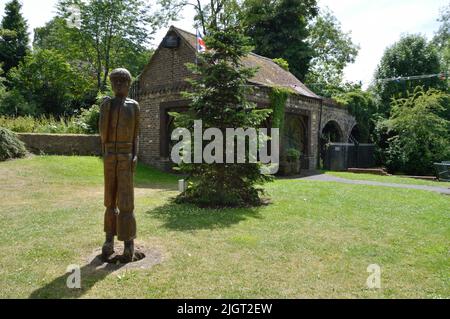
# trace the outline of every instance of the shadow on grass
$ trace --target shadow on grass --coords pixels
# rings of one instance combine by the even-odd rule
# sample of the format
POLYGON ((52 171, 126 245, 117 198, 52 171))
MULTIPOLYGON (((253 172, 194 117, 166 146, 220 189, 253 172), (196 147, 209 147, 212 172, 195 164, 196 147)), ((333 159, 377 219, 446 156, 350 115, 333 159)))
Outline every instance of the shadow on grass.
POLYGON ((109 264, 105 267, 99 270, 95 269, 101 265, 100 256, 97 256, 91 263, 81 267, 81 289, 69 289, 67 286, 67 280, 70 275, 69 273, 63 275, 57 278, 50 283, 34 291, 29 297, 29 299, 73 299, 80 298, 88 292, 97 283, 103 280, 110 274, 119 270, 126 265, 117 265, 109 264))
POLYGON ((173 201, 169 202, 169 203, 146 212, 146 213, 164 222, 163 226, 169 230, 184 231, 207 230, 230 227, 241 222, 251 218, 258 219, 264 219, 260 212, 261 207, 251 208, 244 208, 210 209, 198 208, 197 206, 185 204, 178 204, 173 201))

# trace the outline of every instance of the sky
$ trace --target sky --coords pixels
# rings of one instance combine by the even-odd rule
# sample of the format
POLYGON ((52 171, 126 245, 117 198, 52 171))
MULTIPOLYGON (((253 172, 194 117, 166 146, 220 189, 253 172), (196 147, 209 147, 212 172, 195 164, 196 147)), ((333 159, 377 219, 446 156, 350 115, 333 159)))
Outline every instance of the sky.
MULTIPOLYGON (((375 70, 386 48, 399 40, 402 34, 413 33, 421 33, 430 39, 439 28, 438 18, 440 9, 448 4, 450 0, 324 0, 318 0, 321 8, 328 7, 340 21, 345 32, 351 32, 351 36, 354 42, 360 45, 360 51, 355 63, 347 67, 345 71, 345 80, 355 82, 362 82, 366 88, 373 78, 375 70)), ((55 15, 55 7, 56 0, 21 0, 23 7, 23 13, 28 22, 31 34, 34 28, 42 26, 55 15)), ((188 31, 194 31, 192 27, 194 13, 187 9, 183 14, 183 18, 171 24, 188 31)), ((165 35, 167 28, 157 32, 153 44, 157 45, 165 35)), ((0 0, 0 11, 3 16, 5 2, 9 0, 0 0)))

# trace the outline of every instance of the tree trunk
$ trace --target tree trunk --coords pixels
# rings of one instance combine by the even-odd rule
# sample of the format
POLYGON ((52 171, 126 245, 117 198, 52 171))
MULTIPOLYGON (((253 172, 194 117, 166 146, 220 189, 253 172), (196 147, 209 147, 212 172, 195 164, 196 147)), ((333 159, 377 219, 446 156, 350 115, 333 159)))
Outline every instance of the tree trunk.
POLYGON ((105 60, 104 71, 103 84, 103 88, 106 88, 106 85, 109 73, 110 66, 110 62, 111 44, 113 35, 114 25, 114 15, 112 12, 108 22, 108 32, 105 40, 107 44, 105 50, 105 60))

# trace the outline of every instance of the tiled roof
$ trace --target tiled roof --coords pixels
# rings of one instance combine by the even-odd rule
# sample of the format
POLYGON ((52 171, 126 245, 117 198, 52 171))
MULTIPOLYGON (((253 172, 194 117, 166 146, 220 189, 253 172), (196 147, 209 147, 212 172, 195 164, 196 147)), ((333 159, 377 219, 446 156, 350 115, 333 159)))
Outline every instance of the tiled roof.
MULTIPOLYGON (((285 70, 270 59, 253 53, 250 53, 247 57, 243 58, 243 64, 247 67, 258 67, 258 73, 249 81, 255 84, 266 86, 280 86, 293 89, 301 95, 308 97, 320 99, 321 98, 306 87, 306 86, 291 73, 285 70)), ((176 32, 187 41, 194 50, 196 50, 196 35, 181 29, 172 26, 170 30, 176 32)))

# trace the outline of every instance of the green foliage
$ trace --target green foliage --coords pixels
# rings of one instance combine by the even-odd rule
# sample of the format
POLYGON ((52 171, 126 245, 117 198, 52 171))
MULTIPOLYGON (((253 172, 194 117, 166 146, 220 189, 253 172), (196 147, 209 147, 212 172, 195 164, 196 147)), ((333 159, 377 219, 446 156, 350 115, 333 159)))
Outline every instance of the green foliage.
POLYGON ((67 23, 66 19, 57 16, 48 22, 43 26, 35 29, 34 34, 33 47, 37 49, 46 50, 44 49, 54 50, 65 56, 68 61, 72 61, 77 60, 81 61, 85 59, 83 49, 79 47, 78 43, 79 43, 81 35, 78 29, 69 27, 67 23))
POLYGON ((439 116, 449 121, 450 121, 450 92, 448 91, 442 91, 448 94, 443 95, 443 96, 441 100, 442 109, 436 113, 439 115, 439 116))
POLYGON ((285 59, 281 58, 280 58, 273 59, 274 62, 286 71, 289 71, 289 64, 285 59))
POLYGON ((300 159, 301 155, 301 153, 298 149, 292 148, 288 149, 286 156, 288 162, 294 162, 300 159))
POLYGON ((80 116, 76 119, 78 119, 79 126, 80 125, 84 127, 84 132, 88 134, 98 134, 99 132, 99 127, 100 109, 99 105, 94 105, 89 109, 83 109, 82 108, 80 116))
POLYGON ((90 79, 85 77, 68 63, 63 56, 56 52, 51 50, 37 50, 33 54, 26 57, 24 61, 20 63, 18 68, 12 69, 9 74, 10 80, 15 89, 10 104, 16 103, 15 107, 9 106, 7 114, 11 114, 15 109, 14 115, 26 115, 31 113, 52 115, 59 116, 73 114, 76 109, 83 105, 77 105, 78 101, 83 100, 87 94, 92 95, 95 90, 90 79), (22 105, 23 100, 33 108, 35 108, 34 112, 26 113, 22 105), (17 101, 13 100, 17 97, 17 101))
POLYGON ((20 11, 22 7, 21 3, 17 0, 12 0, 5 5, 5 14, 2 20, 0 32, 0 64, 3 64, 3 68, 6 73, 12 68, 17 66, 22 61, 29 51, 28 45, 29 39, 28 40, 27 24, 20 11))
POLYGON ((450 71, 450 4, 442 9, 441 15, 438 21, 442 23, 434 38, 433 39, 433 44, 437 47, 440 58, 443 71, 450 71))
POLYGON ((17 117, 12 117, 0 116, 0 127, 3 127, 17 133, 35 133, 38 127, 41 127, 49 123, 48 119, 42 118, 35 118, 31 116, 17 117))
POLYGON ((380 123, 391 137, 387 140, 387 146, 384 152, 386 163, 390 171, 421 175, 430 174, 434 173, 433 163, 450 159, 450 122, 437 114, 443 110, 442 103, 447 94, 434 89, 430 89, 426 90, 419 86, 414 92, 408 95, 408 97, 393 100, 392 105, 392 114, 389 120, 380 123))
POLYGON ((338 92, 346 91, 343 85, 344 70, 347 65, 354 62, 359 50, 359 46, 353 43, 351 38, 351 34, 343 31, 340 23, 329 9, 320 10, 320 13, 311 24, 309 28, 310 33, 308 42, 314 52, 309 71, 306 77, 305 84, 309 86, 315 93, 325 97, 330 97, 338 92))
POLYGON ((189 0, 158 0, 157 2, 161 8, 158 16, 163 17, 168 21, 173 21, 178 19, 182 10, 187 7, 195 10, 196 14, 194 17, 195 25, 201 29, 206 36, 210 27, 214 29, 241 25, 240 17, 242 13, 241 4, 242 0, 211 0, 207 1, 189 0))
POLYGON ((29 104, 23 97, 17 89, 13 88, 8 91, 3 83, 6 82, 6 79, 2 77, 4 73, 0 67, 0 115, 4 115, 13 116, 27 114, 34 114, 36 109, 34 104, 29 104))
MULTIPOLYGON (((189 66, 199 77, 191 82, 193 90, 185 95, 193 101, 187 114, 175 114, 177 126, 192 128, 193 121, 198 119, 203 121, 203 129, 217 128, 226 136, 226 128, 256 128, 270 115, 270 110, 258 110, 255 104, 248 101, 247 96, 252 92, 247 83, 257 70, 243 67, 241 60, 251 49, 248 40, 237 27, 225 27, 221 29, 215 29, 210 26, 208 35, 205 39, 209 51, 199 56, 199 64, 189 66)), ((260 194, 263 190, 256 186, 272 179, 260 173, 261 164, 216 164, 185 164, 181 166, 182 171, 189 174, 189 186, 187 190, 178 200, 181 201, 210 206, 235 206, 256 205, 260 203, 260 194)))
MULTIPOLYGON (((57 16, 50 21, 45 26, 35 29, 35 35, 33 44, 34 48, 55 50, 64 56, 70 64, 77 67, 83 72, 88 74, 95 70, 98 76, 97 62, 95 62, 95 50, 84 41, 86 37, 80 29, 74 28, 69 26, 65 18, 57 16)), ((126 39, 120 39, 123 43, 120 47, 110 52, 111 69, 119 66, 126 68, 133 74, 139 74, 149 60, 153 51, 146 48, 140 45, 137 47, 126 39)), ((102 71, 100 80, 104 80, 102 71)), ((96 78, 97 85, 99 78, 96 78)))
POLYGON ((277 0, 271 1, 249 0, 244 0, 243 5, 242 22, 245 28, 245 34, 251 38, 255 47, 255 53, 271 58, 282 58, 288 61, 292 73, 299 79, 303 81, 307 73, 309 65, 314 53, 307 41, 308 35, 308 21, 318 14, 317 0, 277 0))
POLYGON ((18 158, 23 158, 26 154, 26 149, 24 143, 20 141, 18 137, 11 131, 0 126, 0 162, 9 159, 18 158))
POLYGON ((58 0, 58 17, 64 19, 71 19, 73 8, 79 8, 80 16, 80 25, 75 30, 71 30, 59 20, 54 21, 47 25, 47 30, 40 30, 37 43, 44 46, 49 44, 53 49, 55 36, 62 34, 63 43, 56 42, 57 46, 70 49, 68 53, 74 57, 82 55, 82 60, 88 63, 91 68, 95 70, 97 81, 97 89, 105 90, 110 70, 116 67, 128 67, 133 74, 139 73, 150 54, 146 47, 155 31, 157 26, 161 24, 162 20, 151 14, 149 2, 142 0, 111 0, 107 1, 93 0, 88 1, 76 0, 58 0), (45 40, 47 34, 50 38, 45 40))
POLYGON ((6 88, 4 84, 5 80, 6 80, 3 76, 3 71, 1 65, 0 66, 0 113, 1 115, 1 111, 2 101, 4 98, 6 94, 6 88))
POLYGON ((349 111, 357 120, 360 135, 359 138, 359 142, 364 143, 369 143, 372 139, 378 117, 377 115, 378 111, 378 107, 377 102, 374 96, 371 92, 363 91, 359 89, 348 92, 333 97, 336 101, 346 107, 349 111))
POLYGON ((37 109, 36 104, 32 101, 27 101, 18 89, 13 88, 9 91, 6 91, 0 105, 0 115, 14 116, 29 115, 34 115, 37 113, 37 109))
POLYGON ((0 116, 0 126, 17 133, 37 133, 60 134, 90 134, 92 131, 88 124, 84 123, 83 120, 78 117, 73 117, 66 119, 61 118, 56 120, 53 116, 47 117, 42 116, 40 117, 25 116, 21 117, 10 117, 0 116))
MULTIPOLYGON (((440 72, 440 63, 438 54, 434 45, 430 44, 424 36, 420 35, 406 35, 391 47, 387 48, 382 58, 375 75, 375 80, 399 77, 421 75, 436 74, 440 72)), ((374 88, 380 102, 380 112, 389 118, 392 98, 404 98, 408 96, 408 92, 412 92, 418 86, 423 86, 426 88, 436 88, 438 89, 446 87, 446 83, 436 78, 407 81, 393 81, 385 82, 381 81, 377 82, 374 88)))
POLYGON ((269 94, 270 102, 271 107, 273 111, 272 114, 272 128, 280 128, 280 136, 282 136, 283 128, 284 128, 285 114, 286 104, 289 97, 292 91, 286 88, 282 87, 272 87, 269 94))
POLYGON ((20 133, 47 133, 70 134, 98 134, 99 130, 98 124, 99 126, 100 109, 99 105, 95 104, 90 109, 81 109, 79 115, 70 117, 65 119, 64 118, 56 119, 51 115, 47 117, 43 116, 34 117, 32 116, 24 116, 14 117, 0 116, 0 126, 7 128, 12 131, 20 133))

